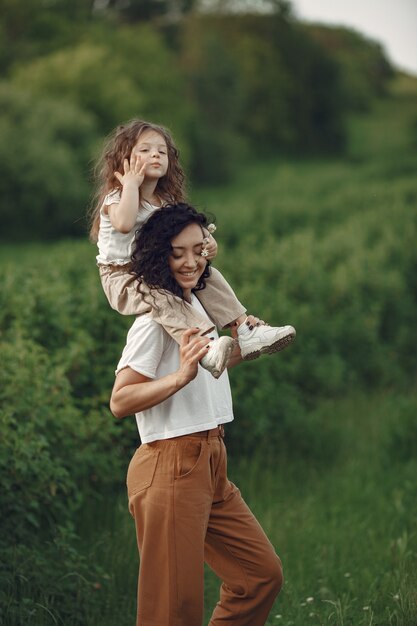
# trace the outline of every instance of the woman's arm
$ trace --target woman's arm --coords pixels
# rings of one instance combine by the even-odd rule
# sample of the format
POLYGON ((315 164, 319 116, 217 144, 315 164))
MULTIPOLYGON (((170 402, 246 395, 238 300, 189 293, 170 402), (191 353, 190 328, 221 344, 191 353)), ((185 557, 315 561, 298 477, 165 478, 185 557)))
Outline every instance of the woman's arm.
POLYGON ((196 377, 198 370, 198 363, 208 350, 207 338, 195 335, 200 331, 196 329, 189 329, 184 332, 180 348, 180 366, 177 371, 162 378, 153 380, 127 367, 118 373, 112 392, 110 402, 110 409, 114 416, 119 419, 150 408, 164 401, 185 386, 196 377))

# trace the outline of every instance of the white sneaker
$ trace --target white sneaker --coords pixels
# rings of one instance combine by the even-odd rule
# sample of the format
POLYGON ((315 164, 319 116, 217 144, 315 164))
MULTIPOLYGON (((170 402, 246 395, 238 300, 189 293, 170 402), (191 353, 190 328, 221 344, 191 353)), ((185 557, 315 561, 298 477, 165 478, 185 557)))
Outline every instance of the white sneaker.
POLYGON ((235 340, 228 336, 223 336, 210 342, 210 347, 207 353, 200 361, 201 366, 210 372, 216 379, 220 377, 227 365, 227 363, 233 351, 235 344, 235 340))
POLYGON ((271 327, 266 325, 256 326, 251 330, 244 322, 238 329, 238 340, 243 360, 250 360, 258 358, 262 354, 271 354, 281 350, 288 346, 294 339, 296 335, 295 329, 289 325, 281 327, 271 327))

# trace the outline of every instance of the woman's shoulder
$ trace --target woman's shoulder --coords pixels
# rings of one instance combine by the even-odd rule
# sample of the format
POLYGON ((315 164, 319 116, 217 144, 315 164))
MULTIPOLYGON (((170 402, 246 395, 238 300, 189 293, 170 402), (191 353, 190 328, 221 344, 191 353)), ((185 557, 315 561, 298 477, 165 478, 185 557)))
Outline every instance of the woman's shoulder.
POLYGON ((131 347, 132 349, 141 351, 142 352, 163 350, 167 345, 173 341, 160 324, 153 320, 150 314, 145 314, 137 317, 128 331, 126 341, 126 345, 131 347))

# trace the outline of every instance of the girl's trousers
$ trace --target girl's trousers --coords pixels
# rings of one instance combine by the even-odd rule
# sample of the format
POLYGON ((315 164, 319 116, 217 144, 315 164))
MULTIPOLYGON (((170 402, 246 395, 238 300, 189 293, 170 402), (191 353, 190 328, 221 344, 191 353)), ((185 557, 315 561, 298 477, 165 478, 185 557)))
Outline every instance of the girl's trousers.
POLYGON ((137 626, 201 626, 203 618, 204 574, 204 561, 222 580, 219 599, 208 626, 263 626, 282 585, 282 571, 281 562, 261 527, 242 498, 238 488, 227 479, 226 454, 221 428, 141 445, 130 462, 127 477, 129 508, 135 521, 140 560, 138 595, 137 626))
POLYGON ((206 280, 206 288, 195 292, 197 296, 213 323, 203 316, 192 306, 183 300, 166 291, 162 292, 155 289, 151 289, 142 281, 138 291, 138 280, 130 274, 128 266, 99 265, 100 277, 104 291, 112 308, 125 315, 140 315, 148 313, 180 344, 182 334, 187 328, 199 327, 202 335, 213 330, 213 324, 220 329, 225 328, 246 312, 245 307, 240 303, 231 287, 222 275, 214 268, 210 267, 210 275, 206 280))

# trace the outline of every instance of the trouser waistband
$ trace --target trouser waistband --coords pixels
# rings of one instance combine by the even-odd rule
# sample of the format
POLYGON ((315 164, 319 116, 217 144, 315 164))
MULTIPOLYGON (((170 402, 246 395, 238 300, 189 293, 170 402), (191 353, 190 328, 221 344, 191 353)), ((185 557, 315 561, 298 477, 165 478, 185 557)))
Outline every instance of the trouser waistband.
POLYGON ((225 434, 223 423, 217 427, 212 429, 198 432, 189 434, 185 436, 199 437, 202 438, 219 437, 224 438, 225 434))

